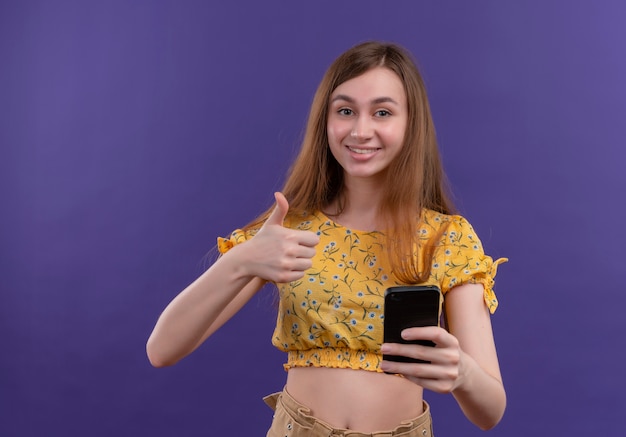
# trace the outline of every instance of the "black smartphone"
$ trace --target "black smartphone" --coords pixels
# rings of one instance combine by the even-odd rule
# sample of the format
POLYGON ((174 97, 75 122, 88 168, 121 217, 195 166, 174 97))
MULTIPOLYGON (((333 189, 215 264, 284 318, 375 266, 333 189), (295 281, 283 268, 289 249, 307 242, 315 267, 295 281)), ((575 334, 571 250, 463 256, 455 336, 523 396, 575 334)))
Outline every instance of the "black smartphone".
MULTIPOLYGON (((429 346, 434 346, 433 342, 426 340, 419 340, 409 341, 402 338, 401 333, 404 329, 412 327, 439 326, 441 315, 443 298, 440 289, 435 286, 399 286, 388 288, 385 293, 384 308, 384 343, 419 344, 429 346)), ((383 355, 384 360, 400 362, 413 362, 424 363, 425 361, 401 356, 383 355)))

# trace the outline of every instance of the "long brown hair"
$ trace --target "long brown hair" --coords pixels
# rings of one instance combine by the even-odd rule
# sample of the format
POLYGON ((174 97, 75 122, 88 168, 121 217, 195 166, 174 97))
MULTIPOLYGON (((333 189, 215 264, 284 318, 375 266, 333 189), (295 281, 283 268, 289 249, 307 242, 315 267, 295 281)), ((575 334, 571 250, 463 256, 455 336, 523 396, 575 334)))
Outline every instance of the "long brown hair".
MULTIPOLYGON (((338 57, 327 70, 314 96, 301 149, 289 172, 282 191, 289 202, 291 211, 322 211, 341 194, 343 187, 343 170, 330 152, 327 135, 328 108, 331 94, 339 85, 376 67, 385 67, 397 74, 403 84, 407 98, 408 120, 403 146, 399 154, 390 164, 384 186, 385 194, 379 212, 385 226, 386 245, 393 272, 397 279, 405 283, 416 283, 425 281, 429 274, 430 249, 426 248, 426 260, 419 260, 413 255, 421 244, 418 238, 418 219, 423 207, 447 214, 452 213, 453 207, 446 192, 446 180, 439 156, 434 126, 423 80, 411 55, 399 45, 376 42, 366 42, 355 46, 338 57)), ((257 226, 265 220, 273 207, 246 226, 247 229, 257 226)))

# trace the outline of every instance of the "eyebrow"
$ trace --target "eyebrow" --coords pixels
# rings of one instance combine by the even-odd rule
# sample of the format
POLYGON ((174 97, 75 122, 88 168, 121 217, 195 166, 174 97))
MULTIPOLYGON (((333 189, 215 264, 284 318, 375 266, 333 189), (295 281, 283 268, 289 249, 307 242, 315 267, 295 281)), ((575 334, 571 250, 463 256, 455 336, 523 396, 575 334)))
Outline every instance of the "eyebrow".
MULTIPOLYGON (((373 99, 371 102, 372 104, 391 103, 399 106, 398 102, 397 102, 393 99, 390 97, 378 97, 380 98, 373 99)), ((343 100, 349 103, 355 103, 355 100, 351 97, 346 95, 340 94, 331 99, 331 103, 339 100, 343 100)))

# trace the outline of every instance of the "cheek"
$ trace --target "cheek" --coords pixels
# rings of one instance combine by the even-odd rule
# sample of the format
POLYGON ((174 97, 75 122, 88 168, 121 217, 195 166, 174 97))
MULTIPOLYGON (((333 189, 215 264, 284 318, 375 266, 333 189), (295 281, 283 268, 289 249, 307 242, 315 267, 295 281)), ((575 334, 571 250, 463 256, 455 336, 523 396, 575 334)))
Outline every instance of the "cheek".
POLYGON ((388 126, 384 131, 379 134, 385 139, 385 141, 390 145, 400 146, 403 144, 406 131, 406 123, 399 123, 397 124, 388 126))
POLYGON ((327 128, 327 134, 329 141, 331 145, 339 144, 342 140, 346 134, 346 129, 342 124, 338 123, 328 123, 327 128))
POLYGON ((403 144, 404 136, 404 131, 397 129, 391 129, 378 133, 383 143, 390 147, 399 147, 403 144))

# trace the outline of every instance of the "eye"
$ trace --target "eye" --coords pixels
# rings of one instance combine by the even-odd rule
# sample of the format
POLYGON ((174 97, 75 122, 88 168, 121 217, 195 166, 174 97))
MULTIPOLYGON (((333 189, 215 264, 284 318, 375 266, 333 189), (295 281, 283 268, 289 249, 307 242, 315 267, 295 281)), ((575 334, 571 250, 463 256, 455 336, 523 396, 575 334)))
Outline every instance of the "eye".
POLYGON ((375 112, 375 115, 378 117, 387 117, 391 115, 391 112, 387 111, 389 110, 379 110, 375 112))
POLYGON ((342 108, 337 111, 340 115, 348 116, 353 114, 353 112, 351 109, 347 108, 342 108))

